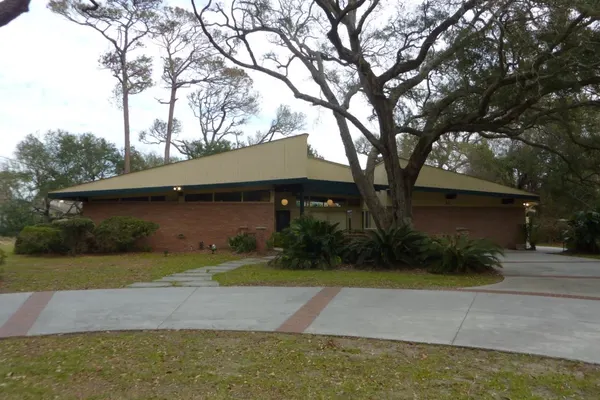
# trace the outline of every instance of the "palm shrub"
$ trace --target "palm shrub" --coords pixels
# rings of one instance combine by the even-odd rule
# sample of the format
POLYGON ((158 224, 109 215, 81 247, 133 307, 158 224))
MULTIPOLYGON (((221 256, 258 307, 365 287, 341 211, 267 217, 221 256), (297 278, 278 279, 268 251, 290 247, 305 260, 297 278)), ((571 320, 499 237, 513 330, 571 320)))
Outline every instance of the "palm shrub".
POLYGON ((246 253, 251 252, 256 250, 257 244, 256 237, 244 232, 229 238, 228 239, 229 246, 238 253, 246 253))
POLYGON ((580 211, 573 216, 569 222, 569 228, 566 235, 566 242, 568 250, 583 253, 600 253, 600 211, 580 211))
POLYGON ((73 255, 83 253, 88 250, 88 246, 93 237, 93 232, 95 225, 91 219, 83 217, 74 217, 52 221, 52 226, 60 229, 62 233, 64 243, 69 253, 73 255))
POLYGON ((472 239, 465 235, 459 234, 455 235, 447 235, 432 239, 426 247, 425 252, 426 256, 425 261, 428 265, 428 269, 433 273, 448 274, 463 274, 473 272, 477 273, 489 271, 493 271, 494 267, 502 267, 501 262, 499 257, 503 255, 503 249, 498 245, 486 239, 472 239))
POLYGON ((125 252, 135 250, 140 240, 153 234, 158 230, 159 225, 153 222, 142 220, 134 217, 124 216, 115 216, 106 219, 96 226, 94 230, 95 244, 99 252, 125 252))
POLYGON ((400 265, 419 265, 422 261, 422 257, 423 249, 429 240, 428 236, 420 232, 413 229, 409 225, 404 225, 399 227, 391 228, 387 230, 379 230, 367 231, 363 236, 356 236, 350 239, 344 250, 344 260, 349 263, 360 266, 369 265, 388 268, 400 265))
POLYGON ((295 269, 331 269, 338 265, 341 261, 340 255, 343 249, 344 243, 344 237, 343 232, 337 229, 338 224, 332 224, 326 221, 318 220, 310 216, 303 216, 292 221, 291 225, 282 232, 281 237, 281 243, 283 250, 272 262, 275 265, 282 268, 295 269))

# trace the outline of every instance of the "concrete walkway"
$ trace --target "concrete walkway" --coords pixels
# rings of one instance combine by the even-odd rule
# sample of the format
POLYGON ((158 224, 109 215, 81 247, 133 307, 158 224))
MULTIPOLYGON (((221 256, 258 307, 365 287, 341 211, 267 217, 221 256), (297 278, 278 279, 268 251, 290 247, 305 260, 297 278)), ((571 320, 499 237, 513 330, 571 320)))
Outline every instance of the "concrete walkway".
POLYGON ((139 282, 129 285, 130 288, 149 288, 170 287, 174 286, 183 287, 214 287, 219 286, 218 282, 212 280, 213 275, 233 270, 245 265, 249 265, 268 262, 275 257, 272 256, 257 258, 248 258, 230 261, 214 266, 209 266, 198 268, 188 270, 180 273, 176 273, 151 282, 139 282))
POLYGON ((463 346, 527 353, 600 363, 600 301, 506 294, 447 291, 340 288, 266 287, 171 287, 4 294, 0 296, 0 337, 114 330, 173 329, 197 329, 270 331, 355 336, 463 346))
POLYGON ((504 281, 496 284, 479 287, 479 289, 507 292, 523 292, 548 294, 560 296, 595 297, 600 298, 600 259, 573 257, 556 254, 561 249, 553 248, 540 248, 537 252, 529 251, 507 251, 503 261, 503 268, 499 270, 505 277, 504 281))

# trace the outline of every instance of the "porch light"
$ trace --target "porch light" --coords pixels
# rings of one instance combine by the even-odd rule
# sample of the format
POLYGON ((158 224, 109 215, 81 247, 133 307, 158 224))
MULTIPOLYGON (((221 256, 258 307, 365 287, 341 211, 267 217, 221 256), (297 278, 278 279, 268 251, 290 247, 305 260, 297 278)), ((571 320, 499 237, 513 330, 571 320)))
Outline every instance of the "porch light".
POLYGON ((172 190, 176 191, 180 191, 183 189, 179 186, 176 186, 172 188, 174 189, 172 190))
POLYGON ((327 205, 330 207, 334 205, 334 203, 332 199, 328 199, 327 201, 327 205))
POLYGON ((526 207, 529 207, 531 205, 527 202, 526 202, 522 204, 526 207))
POLYGON ((284 206, 287 206, 288 204, 288 200, 284 198, 284 199, 281 200, 281 204, 284 206))

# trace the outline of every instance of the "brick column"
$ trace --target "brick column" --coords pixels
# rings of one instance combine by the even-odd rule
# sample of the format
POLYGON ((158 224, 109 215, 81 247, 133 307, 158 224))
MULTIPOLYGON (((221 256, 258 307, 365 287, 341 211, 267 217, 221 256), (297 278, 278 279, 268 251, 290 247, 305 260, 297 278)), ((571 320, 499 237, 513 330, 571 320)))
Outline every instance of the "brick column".
POLYGON ((256 227, 256 241, 257 245, 256 250, 259 254, 264 254, 266 251, 266 239, 267 241, 266 234, 266 227, 256 227))

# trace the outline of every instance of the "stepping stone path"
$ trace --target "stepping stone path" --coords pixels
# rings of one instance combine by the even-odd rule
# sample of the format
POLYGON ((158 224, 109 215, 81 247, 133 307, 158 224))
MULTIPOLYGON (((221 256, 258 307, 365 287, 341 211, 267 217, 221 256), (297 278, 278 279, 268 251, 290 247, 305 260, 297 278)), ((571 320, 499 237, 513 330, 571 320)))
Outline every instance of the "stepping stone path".
POLYGON ((216 274, 233 270, 245 265, 264 263, 274 258, 274 256, 268 256, 259 258, 250 258, 230 261, 214 266, 210 266, 188 270, 183 272, 173 274, 151 282, 140 282, 127 286, 131 288, 152 288, 177 286, 188 287, 214 287, 219 286, 218 282, 212 280, 212 276, 216 274))

